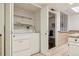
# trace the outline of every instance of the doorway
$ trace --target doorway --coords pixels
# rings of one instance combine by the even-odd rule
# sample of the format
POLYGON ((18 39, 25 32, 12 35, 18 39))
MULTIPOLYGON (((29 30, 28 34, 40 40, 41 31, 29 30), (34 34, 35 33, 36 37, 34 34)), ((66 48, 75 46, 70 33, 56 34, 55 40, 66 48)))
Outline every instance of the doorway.
POLYGON ((50 49, 55 47, 56 46, 55 43, 55 14, 51 12, 49 12, 49 29, 48 42, 48 48, 50 49))

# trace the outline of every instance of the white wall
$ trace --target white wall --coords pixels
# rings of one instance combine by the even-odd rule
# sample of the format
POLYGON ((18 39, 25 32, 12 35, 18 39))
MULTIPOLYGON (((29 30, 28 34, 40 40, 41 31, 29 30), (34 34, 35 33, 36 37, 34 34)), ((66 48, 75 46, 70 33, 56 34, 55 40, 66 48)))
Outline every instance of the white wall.
POLYGON ((34 18, 34 23, 36 32, 40 32, 40 10, 37 11, 33 14, 35 15, 34 18))
POLYGON ((79 14, 74 14, 76 15, 70 15, 69 18, 68 22, 69 22, 68 26, 68 30, 79 30, 79 14))

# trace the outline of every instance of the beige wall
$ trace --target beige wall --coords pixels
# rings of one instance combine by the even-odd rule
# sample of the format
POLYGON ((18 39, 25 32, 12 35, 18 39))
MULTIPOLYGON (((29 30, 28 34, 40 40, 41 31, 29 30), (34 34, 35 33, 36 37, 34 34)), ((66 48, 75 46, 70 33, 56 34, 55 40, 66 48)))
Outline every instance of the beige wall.
POLYGON ((63 33, 59 32, 58 35, 58 39, 59 37, 58 42, 58 46, 60 46, 68 42, 68 33, 63 33))

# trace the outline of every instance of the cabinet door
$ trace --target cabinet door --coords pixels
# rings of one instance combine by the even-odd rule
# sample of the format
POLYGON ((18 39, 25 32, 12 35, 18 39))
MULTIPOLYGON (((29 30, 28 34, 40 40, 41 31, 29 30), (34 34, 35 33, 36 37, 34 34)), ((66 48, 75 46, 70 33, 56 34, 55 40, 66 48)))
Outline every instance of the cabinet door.
POLYGON ((4 55, 4 4, 2 3, 0 3, 0 56, 4 55))

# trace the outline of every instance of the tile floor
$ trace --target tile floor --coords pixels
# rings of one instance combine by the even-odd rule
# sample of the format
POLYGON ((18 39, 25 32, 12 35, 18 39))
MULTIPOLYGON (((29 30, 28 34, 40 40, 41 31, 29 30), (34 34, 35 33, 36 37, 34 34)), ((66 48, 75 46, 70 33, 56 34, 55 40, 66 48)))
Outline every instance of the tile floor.
POLYGON ((65 44, 61 46, 56 48, 53 48, 49 50, 42 53, 38 53, 31 56, 68 56, 68 44, 65 44))

